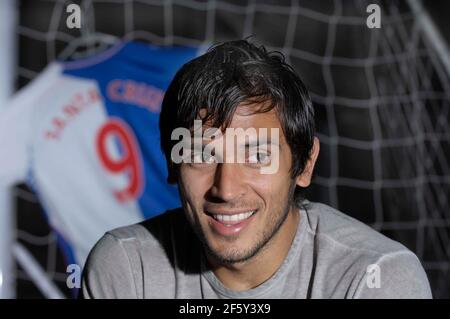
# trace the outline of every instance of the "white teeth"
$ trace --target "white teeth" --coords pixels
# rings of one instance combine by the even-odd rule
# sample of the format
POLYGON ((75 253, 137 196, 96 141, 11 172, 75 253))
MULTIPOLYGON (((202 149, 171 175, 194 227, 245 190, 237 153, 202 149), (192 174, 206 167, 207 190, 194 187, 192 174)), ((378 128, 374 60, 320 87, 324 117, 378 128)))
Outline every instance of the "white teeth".
POLYGON ((217 220, 223 222, 238 222, 246 219, 253 215, 255 211, 251 211, 249 212, 242 213, 231 215, 214 214, 211 216, 217 220))

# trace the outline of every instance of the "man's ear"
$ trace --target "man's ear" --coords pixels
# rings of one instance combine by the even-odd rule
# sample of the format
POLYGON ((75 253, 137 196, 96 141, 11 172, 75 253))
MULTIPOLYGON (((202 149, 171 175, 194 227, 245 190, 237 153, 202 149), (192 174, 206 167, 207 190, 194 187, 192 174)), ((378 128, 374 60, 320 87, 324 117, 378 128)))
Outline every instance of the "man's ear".
POLYGON ((320 148, 320 143, 318 138, 314 136, 314 139, 313 146, 311 151, 309 160, 308 160, 302 173, 297 177, 296 182, 297 185, 304 188, 309 186, 310 185, 313 172, 316 161, 319 154, 320 148))

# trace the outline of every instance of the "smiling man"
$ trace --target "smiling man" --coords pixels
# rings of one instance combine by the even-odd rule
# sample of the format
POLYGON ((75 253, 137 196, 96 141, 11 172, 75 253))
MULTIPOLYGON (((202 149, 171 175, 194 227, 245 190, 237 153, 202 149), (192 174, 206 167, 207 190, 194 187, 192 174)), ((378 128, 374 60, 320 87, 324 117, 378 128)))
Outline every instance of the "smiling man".
POLYGON ((104 235, 91 252, 83 276, 82 296, 86 298, 431 298, 431 293, 426 275, 417 257, 402 245, 389 239, 360 222, 324 204, 310 202, 302 197, 302 190, 310 185, 314 165, 319 153, 319 141, 315 137, 313 108, 306 88, 299 77, 280 54, 268 52, 263 48, 242 40, 220 44, 213 47, 205 54, 184 65, 175 77, 165 95, 160 119, 161 145, 166 156, 169 170, 168 182, 178 184, 182 207, 138 224, 113 230, 104 235), (176 131, 181 128, 188 132, 188 139, 180 145, 176 131))

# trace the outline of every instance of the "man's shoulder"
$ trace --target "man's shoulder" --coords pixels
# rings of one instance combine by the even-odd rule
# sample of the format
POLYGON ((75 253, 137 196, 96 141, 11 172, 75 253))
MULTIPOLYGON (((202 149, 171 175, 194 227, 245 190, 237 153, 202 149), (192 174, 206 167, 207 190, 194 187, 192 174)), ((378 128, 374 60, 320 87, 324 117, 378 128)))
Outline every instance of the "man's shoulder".
POLYGON ((410 252, 405 246, 398 242, 387 237, 368 225, 332 207, 322 203, 305 201, 302 207, 307 212, 307 216, 309 227, 309 232, 320 240, 331 243, 335 248, 339 248, 375 255, 380 257, 383 255, 403 251, 410 252))
POLYGON ((183 236, 183 232, 179 231, 182 224, 183 215, 181 210, 177 209, 164 212, 165 213, 159 215, 135 224, 119 227, 106 232, 98 241, 89 254, 88 262, 97 261, 107 257, 111 259, 116 259, 133 256, 151 255, 153 257, 160 257, 168 251, 172 250, 176 244, 185 241, 179 236, 183 236))
MULTIPOLYGON (((431 293, 426 274, 417 256, 402 244, 389 238, 367 225, 325 204, 310 202, 306 201, 303 206, 303 211, 308 223, 307 230, 311 244, 314 248, 315 262, 317 262, 317 270, 326 278, 323 282, 333 282, 334 278, 347 278, 340 281, 342 285, 341 290, 346 292, 347 297, 358 298, 431 298, 431 293), (378 268, 381 273, 381 289, 370 289, 371 285, 367 284, 369 275, 378 268)), ((327 288, 340 290, 332 285, 327 288)))
POLYGON ((108 232, 104 235, 103 240, 113 241, 124 247, 128 254, 151 256, 155 260, 159 258, 161 260, 177 258, 178 262, 186 262, 180 255, 186 255, 186 253, 191 256, 198 254, 201 248, 198 239, 193 232, 191 227, 185 216, 184 211, 180 208, 169 210, 159 215, 143 221, 139 223, 114 229, 108 232))
POLYGON ((193 257, 200 254, 201 246, 191 227, 185 216, 184 211, 180 208, 169 210, 161 214, 138 223, 131 225, 121 227, 108 231, 97 244, 97 250, 108 250, 121 248, 129 258, 143 258, 146 260, 153 260, 153 262, 147 261, 154 267, 167 266, 164 261, 173 265, 175 259, 180 263, 189 263, 189 260, 185 260, 187 255, 193 257))
MULTIPOLYGON (((174 233, 178 236, 184 232, 178 232, 188 226, 183 212, 181 208, 176 208, 178 209, 169 210, 161 214, 135 224, 119 227, 109 231, 105 234, 111 236, 120 241, 135 241, 149 243, 166 238, 168 234, 174 233)), ((173 239, 173 235, 169 237, 173 239)))
POLYGON ((194 252, 199 250, 189 232, 189 224, 185 220, 183 211, 177 210, 169 211, 140 223, 114 229, 106 233, 96 244, 90 253, 85 268, 83 278, 83 297, 88 298, 140 298, 144 296, 173 296, 174 274, 177 269, 186 269, 193 273, 199 271, 194 259, 190 264, 190 257, 195 258, 194 252), (149 290, 146 285, 150 281, 153 288, 149 290), (159 287, 166 287, 164 291, 160 291, 159 287))

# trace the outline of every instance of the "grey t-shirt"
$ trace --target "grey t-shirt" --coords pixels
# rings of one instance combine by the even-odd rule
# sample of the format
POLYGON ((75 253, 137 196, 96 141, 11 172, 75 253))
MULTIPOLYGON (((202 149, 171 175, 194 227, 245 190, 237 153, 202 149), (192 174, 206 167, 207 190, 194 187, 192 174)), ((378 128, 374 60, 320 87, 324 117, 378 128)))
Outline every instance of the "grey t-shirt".
POLYGON ((326 205, 304 201, 299 211, 301 216, 297 231, 287 256, 279 268, 268 280, 256 287, 245 291, 233 291, 224 286, 208 267, 199 241, 191 230, 182 210, 175 210, 135 225, 119 228, 105 234, 92 250, 87 261, 83 276, 81 293, 83 298, 432 298, 427 277, 417 257, 401 244, 388 238, 362 223, 326 205))

